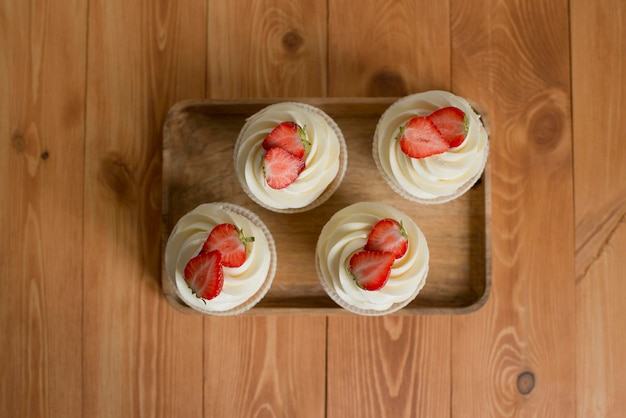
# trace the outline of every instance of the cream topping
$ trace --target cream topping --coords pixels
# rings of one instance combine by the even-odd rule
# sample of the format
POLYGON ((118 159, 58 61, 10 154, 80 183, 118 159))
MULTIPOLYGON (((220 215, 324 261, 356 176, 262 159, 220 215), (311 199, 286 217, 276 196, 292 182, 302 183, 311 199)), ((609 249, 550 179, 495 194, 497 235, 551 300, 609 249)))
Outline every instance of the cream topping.
POLYGON ((254 296, 259 300, 265 292, 258 293, 266 282, 268 275, 273 276, 269 270, 275 267, 272 262, 270 243, 264 229, 264 225, 260 226, 247 217, 228 209, 228 204, 211 203, 200 205, 182 217, 172 231, 166 245, 165 254, 165 268, 169 278, 174 281, 177 292, 182 299, 193 308, 206 312, 224 312, 238 307, 247 302, 254 296), (212 300, 205 300, 194 295, 184 279, 184 270, 188 261, 199 253, 211 230, 220 223, 231 223, 241 229, 246 236, 253 236, 255 240, 249 244, 249 254, 243 265, 236 268, 223 267, 225 280, 222 292, 212 300))
POLYGON ((322 282, 329 294, 338 304, 350 310, 373 311, 384 311, 393 307, 398 309, 413 300, 425 283, 429 265, 429 251, 425 237, 421 231, 409 216, 388 205, 382 203, 362 202, 347 207, 335 213, 322 229, 316 248, 317 263, 322 282), (391 218, 402 222, 409 238, 408 252, 394 262, 389 280, 379 291, 369 291, 359 288, 349 271, 349 262, 352 255, 363 249, 372 228, 378 221, 385 218, 391 218))
POLYGON ((381 169, 387 176, 391 186, 402 194, 402 190, 419 199, 437 199, 445 201, 442 197, 456 197, 469 189, 483 172, 488 154, 488 135, 479 116, 465 99, 445 91, 429 91, 401 98, 388 108, 379 121, 375 132, 374 149, 374 158, 381 169), (448 106, 453 106, 461 109, 469 120, 466 138, 462 144, 443 153, 420 159, 411 158, 402 152, 397 139, 400 128, 415 116, 425 116, 436 110, 448 106))
POLYGON ((302 208, 314 202, 328 187, 338 174, 340 167, 340 131, 334 122, 324 113, 315 107, 300 103, 284 102, 269 106, 249 118, 241 131, 235 147, 235 168, 240 183, 246 186, 250 197, 267 207, 282 209, 302 208), (286 121, 293 121, 305 129, 310 146, 309 152, 305 156, 305 167, 294 183, 280 190, 273 189, 267 185, 263 170, 263 158, 265 151, 262 146, 263 139, 279 124, 286 121))

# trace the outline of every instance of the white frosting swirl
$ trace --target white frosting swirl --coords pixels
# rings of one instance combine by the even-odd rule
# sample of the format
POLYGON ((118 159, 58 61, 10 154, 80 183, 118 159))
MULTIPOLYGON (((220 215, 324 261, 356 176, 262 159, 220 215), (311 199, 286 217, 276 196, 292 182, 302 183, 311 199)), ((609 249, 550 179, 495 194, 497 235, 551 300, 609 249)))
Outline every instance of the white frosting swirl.
POLYGON ((407 199, 428 203, 441 203, 454 199, 468 190, 478 179, 484 170, 488 153, 488 135, 478 115, 465 99, 445 91, 429 91, 401 98, 389 107, 379 120, 374 137, 373 153, 375 162, 392 188, 407 199), (397 139, 400 127, 405 125, 414 116, 426 116, 436 110, 448 106, 453 106, 461 109, 469 120, 467 135, 462 144, 443 153, 420 159, 411 158, 402 152, 397 139))
POLYGON ((202 312, 219 315, 240 313, 256 304, 268 290, 274 277, 276 266, 274 241, 266 227, 255 215, 243 208, 235 205, 222 203, 201 204, 182 217, 172 231, 166 245, 164 258, 166 272, 178 294, 187 305, 202 312), (224 267, 224 285, 220 294, 211 300, 205 300, 194 295, 184 279, 184 269, 189 260, 198 254, 212 229, 220 223, 231 223, 241 229, 246 236, 253 236, 256 240, 248 244, 250 251, 246 260, 242 266, 234 268, 224 267))
POLYGON ((429 251, 425 236, 409 216, 390 206, 382 203, 362 202, 347 207, 335 213, 323 228, 319 237, 316 250, 316 262, 321 283, 331 298, 341 306, 353 312, 368 315, 379 315, 393 312, 405 306, 415 298, 424 285, 429 267, 429 251), (385 218, 392 218, 402 223, 408 235, 409 243, 407 253, 395 261, 388 281, 380 290, 368 291, 359 287, 349 271, 349 262, 352 255, 363 249, 372 228, 378 221, 385 218))
POLYGON ((321 110, 302 103, 284 102, 270 105, 249 118, 240 133, 235 146, 234 159, 237 176, 244 190, 255 202, 269 209, 277 211, 303 208, 313 204, 326 190, 330 195, 337 188, 345 170, 347 155, 343 135, 333 120, 321 110), (282 189, 276 190, 267 185, 263 170, 263 158, 265 151, 262 146, 263 139, 279 124, 286 121, 292 121, 304 128, 311 146, 305 157, 305 167, 294 183, 282 189), (339 180, 332 185, 331 190, 327 190, 337 176, 339 180))

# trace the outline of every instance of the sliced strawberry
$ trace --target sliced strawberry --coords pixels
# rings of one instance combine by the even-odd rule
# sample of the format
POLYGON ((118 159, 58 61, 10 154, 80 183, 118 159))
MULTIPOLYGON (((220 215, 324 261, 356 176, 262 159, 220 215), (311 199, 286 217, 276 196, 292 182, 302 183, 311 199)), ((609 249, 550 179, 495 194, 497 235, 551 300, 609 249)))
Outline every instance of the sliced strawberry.
POLYGON ((281 189, 286 187, 294 182, 305 167, 304 161, 285 150, 279 147, 275 147, 268 150, 264 157, 264 163, 265 177, 268 185, 274 189, 281 189))
POLYGON ((387 252, 392 254, 396 260, 401 257, 406 253, 408 246, 408 236, 402 224, 394 219, 385 218, 376 223, 369 234, 367 243, 364 248, 368 251, 387 252))
POLYGON ((391 253, 366 251, 361 251, 354 254, 349 261, 350 271, 355 279, 358 286, 366 290, 377 290, 383 287, 386 283, 390 275, 392 266, 394 262, 394 257, 391 253))
POLYGON ((273 129, 267 137, 263 140, 262 145, 264 149, 268 150, 272 148, 277 147, 284 149, 302 160, 308 148, 309 143, 306 139, 306 133, 304 129, 294 122, 282 122, 273 129))
POLYGON ((467 133, 467 121, 463 111, 455 107, 444 107, 430 114, 427 118, 432 122, 433 122, 443 137, 449 144, 451 148, 457 147, 463 143, 467 133))
POLYGON ((227 223, 223 223, 214 227, 211 231, 201 250, 201 254, 213 251, 219 251, 221 256, 221 264, 226 267, 240 267, 245 261, 247 257, 247 242, 254 242, 254 237, 246 237, 242 230, 234 225, 227 223))
POLYGON ((219 251, 212 251, 207 253, 201 254, 191 259, 187 264, 184 270, 184 276, 185 280, 195 295, 200 298, 208 300, 215 298, 221 292, 224 282, 224 278, 223 269, 221 263, 221 256, 219 251))
POLYGON ((401 131, 400 146, 402 151, 411 158, 425 158, 433 155, 442 153, 448 150, 450 146, 433 123, 425 117, 418 116, 411 119, 401 131))

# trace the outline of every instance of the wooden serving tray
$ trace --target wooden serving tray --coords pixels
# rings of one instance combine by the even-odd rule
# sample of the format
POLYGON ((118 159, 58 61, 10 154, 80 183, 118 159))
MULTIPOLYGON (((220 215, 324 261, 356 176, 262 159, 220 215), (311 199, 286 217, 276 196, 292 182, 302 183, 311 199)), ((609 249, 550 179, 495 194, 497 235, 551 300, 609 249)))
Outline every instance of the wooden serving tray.
MULTIPOLYGON (((380 201, 388 203, 412 217, 425 234, 430 250, 430 269, 426 284, 415 300, 396 314, 467 313, 474 311, 484 304, 488 296, 491 283, 490 182, 488 165, 482 180, 463 196, 451 202, 437 205, 422 205, 400 198, 387 184, 378 172, 372 157, 372 140, 377 121, 384 111, 395 99, 391 98, 363 99, 300 98, 268 100, 196 100, 180 102, 171 109, 165 121, 163 147, 162 242, 163 249, 172 229, 181 216, 201 203, 221 201, 237 204, 252 210, 265 222, 275 239, 278 257, 277 273, 271 288, 265 297, 246 314, 351 314, 338 306, 328 297, 318 281, 315 265, 315 246, 322 227, 335 212, 348 205, 362 201, 380 201), (263 209, 248 198, 239 185, 233 168, 233 147, 246 118, 268 105, 279 101, 299 101, 319 107, 335 120, 345 135, 348 152, 348 167, 343 183, 327 202, 311 211, 297 214, 279 214, 263 209)), ((181 303, 162 269, 162 282, 164 294, 170 303, 181 310, 197 313, 181 303)))

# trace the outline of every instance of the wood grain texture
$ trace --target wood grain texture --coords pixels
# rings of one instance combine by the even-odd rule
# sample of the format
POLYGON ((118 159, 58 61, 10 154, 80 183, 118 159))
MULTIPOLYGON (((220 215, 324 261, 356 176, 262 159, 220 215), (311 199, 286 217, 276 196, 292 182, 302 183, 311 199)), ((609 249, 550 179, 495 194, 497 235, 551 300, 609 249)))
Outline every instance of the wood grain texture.
POLYGON ((3 206, 0 217, 0 417, 80 417, 82 409, 82 247, 84 122, 86 37, 86 1, 67 1, 65 8, 52 8, 45 1, 23 2, 0 1, 0 200, 3 206))
POLYGON ((445 316, 421 317, 392 316, 377 318, 363 318, 354 316, 349 318, 329 318, 327 418, 342 417, 450 417, 450 380, 449 318, 445 316))
POLYGON ((357 8, 352 0, 336 0, 329 3, 329 95, 338 97, 369 96, 397 97, 430 89, 449 89, 450 75, 449 71, 450 55, 449 2, 428 2, 375 0, 359 3, 357 8))
MULTIPOLYGON (((392 417, 433 416, 450 416, 448 404, 450 399, 450 370, 447 366, 450 353, 450 317, 392 319, 370 318, 331 318, 329 320, 327 377, 329 390, 327 412, 329 417, 354 416, 392 417), (438 366, 432 369, 429 362, 436 357, 438 366), (396 358, 400 351, 403 357, 396 358)), ((329 2, 329 96, 398 96, 436 88, 449 89, 450 71, 449 37, 449 2, 431 3, 422 7, 414 1, 383 1, 361 2, 356 12, 354 2, 344 0, 329 2)))
POLYGON ((271 97, 300 96, 307 97, 325 96, 327 80, 326 51, 326 27, 327 2, 322 0, 303 1, 279 0, 237 0, 233 1, 209 1, 208 46, 207 64, 208 70, 208 98, 271 97))
POLYGON ((626 106, 626 47, 625 39, 626 5, 620 1, 606 2, 601 8, 581 1, 572 1, 571 5, 574 151, 576 238, 576 327, 577 417, 593 416, 614 417, 622 416, 626 407, 626 336, 624 321, 626 315, 624 275, 626 268, 626 169, 626 145, 624 141, 622 109, 626 106))
POLYGON ((326 344, 326 325, 323 317, 302 319, 302 317, 293 316, 289 317, 253 318, 224 318, 208 321, 205 330, 206 347, 204 365, 205 383, 205 417, 262 417, 324 417, 325 378, 326 344))
POLYGON ((456 1, 452 3, 452 86, 455 92, 473 100, 483 109, 490 123, 491 159, 492 168, 493 284, 491 297, 484 308, 475 315, 453 318, 452 363, 452 416, 528 416, 559 417, 575 415, 574 324, 573 193, 569 74, 569 32, 566 1, 545 3, 541 1, 515 2, 488 1, 480 5, 456 1))
POLYGON ((104 416, 144 416, 149 417, 198 416, 202 414, 202 349, 202 319, 180 314, 167 305, 160 291, 160 223, 161 126, 167 111, 175 101, 204 94, 206 9, 204 3, 160 2, 91 1, 89 9, 89 51, 99 51, 88 56, 87 107, 85 220, 84 408, 86 414, 104 416))
POLYGON ((622 163, 626 157, 626 144, 623 140, 621 110, 626 104, 626 84, 614 80, 623 80, 626 75, 626 49, 624 24, 626 17, 626 6, 618 0, 602 8, 575 0, 572 4, 572 65, 574 102, 573 115, 575 158, 575 176, 592 177, 595 181, 581 181, 576 187, 576 271, 577 281, 583 280, 586 272, 594 262, 611 234, 626 215, 626 166, 622 163), (604 30, 596 30, 600 24, 604 30))
MULTIPOLYGON (((237 0, 225 2, 209 1, 208 43, 207 66, 208 70, 207 97, 232 99, 246 97, 290 97, 324 96, 326 92, 326 54, 327 48, 326 1, 288 0, 237 0), (232 16, 237 16, 237 21, 247 23, 234 25, 232 16)), ((267 416, 323 416, 325 377, 325 358, 315 351, 318 345, 309 343, 316 340, 324 348, 326 340, 325 317, 296 317, 281 316, 274 318, 267 317, 230 319, 205 317, 205 358, 214 359, 212 353, 228 351, 227 364, 243 364, 248 374, 243 376, 229 367, 205 367, 204 413, 206 417, 218 416, 212 410, 225 411, 232 409, 267 416), (231 391, 235 397, 242 384, 246 391, 245 398, 237 397, 236 405, 223 394, 231 391), (305 376, 291 357, 294 353, 299 353, 299 360, 308 364, 305 376), (223 337, 213 339, 213 330, 223 337), (301 330, 308 332, 308 338, 302 338, 301 330), (250 329, 259 330, 259 334, 251 333, 250 329), (265 371, 264 366, 274 368, 265 371), (210 390, 219 385, 219 390, 210 390)))
POLYGON ((624 257, 626 246, 626 222, 622 219, 606 242, 596 260, 587 271, 584 280, 577 284, 576 295, 576 372, 577 376, 576 393, 577 417, 622 417, 626 402, 626 376, 624 372, 626 357, 626 333, 624 324, 626 285, 624 279, 624 257))
POLYGON ((79 0, 61 2, 0 0, 0 367, 0 417, 161 416, 246 416, 359 416, 456 416, 621 417, 626 406, 624 307, 626 156, 620 112, 625 106, 625 2, 455 0, 450 3, 375 0, 370 2, 285 0, 172 2, 79 0), (395 96, 431 88, 449 89, 471 99, 484 111, 492 132, 494 288, 487 306, 468 317, 362 318, 287 317, 208 319, 181 315, 165 303, 159 284, 160 129, 167 109, 180 99, 209 97, 220 98, 348 96, 395 96))

